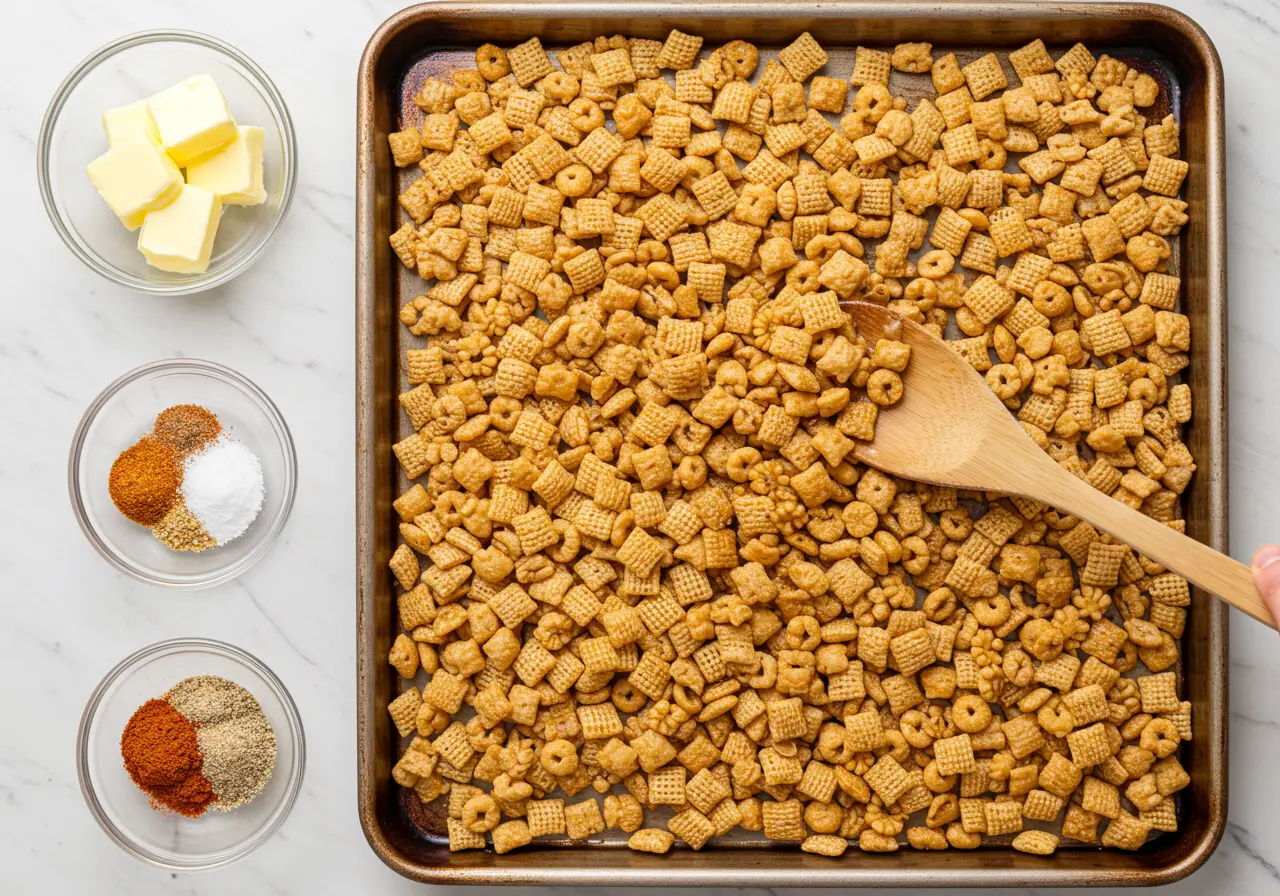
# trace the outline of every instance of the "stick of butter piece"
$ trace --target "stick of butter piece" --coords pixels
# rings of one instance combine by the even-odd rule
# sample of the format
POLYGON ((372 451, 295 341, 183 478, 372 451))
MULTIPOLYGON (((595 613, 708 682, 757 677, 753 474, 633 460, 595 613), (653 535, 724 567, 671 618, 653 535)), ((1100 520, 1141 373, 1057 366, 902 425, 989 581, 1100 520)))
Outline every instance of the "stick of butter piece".
POLYGON ((184 185, 176 199, 164 208, 146 215, 138 238, 138 248, 150 265, 160 270, 178 273, 203 273, 207 269, 222 209, 221 201, 216 193, 198 186, 184 185))
POLYGON ((137 229, 147 213, 165 207, 177 196, 183 185, 181 173, 176 165, 153 138, 145 134, 135 134, 92 161, 86 169, 90 181, 112 210, 131 231, 137 229))
POLYGON ((236 136, 236 125, 223 95, 211 76, 203 74, 185 80, 152 96, 146 101, 148 110, 156 124, 162 145, 177 165, 184 167, 192 160, 225 144, 236 136))
POLYGON ((108 140, 109 147, 114 148, 130 137, 139 134, 149 135, 158 142, 159 134, 148 110, 146 100, 140 100, 130 104, 106 110, 102 117, 103 127, 108 140))
POLYGON ((217 193, 224 205, 252 206, 262 203, 267 195, 263 185, 263 158, 264 132, 261 127, 239 126, 237 137, 223 147, 191 163, 186 170, 188 184, 203 187, 217 193))

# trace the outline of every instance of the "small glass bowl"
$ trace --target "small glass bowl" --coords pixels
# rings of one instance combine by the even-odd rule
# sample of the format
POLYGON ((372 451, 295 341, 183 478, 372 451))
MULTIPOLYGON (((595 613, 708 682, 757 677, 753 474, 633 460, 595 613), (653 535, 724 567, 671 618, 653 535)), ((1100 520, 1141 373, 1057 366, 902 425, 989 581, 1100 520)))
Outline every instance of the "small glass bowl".
POLYGON ((239 860, 261 845, 283 824, 299 794, 305 767, 305 741, 300 716, 291 696, 276 675, 255 657, 234 646, 217 641, 193 638, 164 641, 139 650, 112 669, 95 689, 83 713, 77 736, 77 773, 82 793, 94 818, 112 840, 128 853, 153 865, 173 871, 201 871, 223 866, 239 860), (236 683, 254 695, 273 728, 278 750, 273 774, 260 794, 248 803, 226 813, 211 809, 195 819, 152 808, 149 797, 133 783, 123 765, 119 741, 130 716, 147 700, 161 697, 180 680, 194 675, 217 675, 236 683))
POLYGON ((153 294, 184 295, 227 283, 258 259, 285 216, 294 192, 296 177, 296 141, 292 123, 281 94, 262 69, 233 47, 214 38, 194 32, 165 30, 134 33, 104 46, 80 63, 59 87, 45 113, 37 149, 38 180, 44 205, 59 236, 88 267, 118 284, 153 294), (137 248, 137 232, 125 228, 98 194, 86 175, 86 164, 108 149, 100 118, 105 110, 143 99, 186 78, 205 73, 212 75, 227 99, 230 110, 239 123, 264 128, 264 185, 268 194, 265 203, 250 207, 227 206, 221 219, 208 269, 199 275, 170 273, 151 268, 137 248))
POLYGON ((177 589, 198 589, 229 581, 253 566, 279 537, 292 508, 297 483, 296 456, 291 435, 278 409, 256 385, 231 369, 209 361, 180 358, 152 362, 129 372, 110 384, 88 407, 74 435, 68 469, 70 497, 76 517, 89 542, 115 568, 143 582, 177 589), (264 507, 245 533, 230 542, 196 553, 169 550, 144 527, 121 515, 107 489, 111 467, 119 454, 151 430, 156 414, 176 404, 199 404, 217 415, 225 432, 248 446, 261 460, 265 486, 264 507))

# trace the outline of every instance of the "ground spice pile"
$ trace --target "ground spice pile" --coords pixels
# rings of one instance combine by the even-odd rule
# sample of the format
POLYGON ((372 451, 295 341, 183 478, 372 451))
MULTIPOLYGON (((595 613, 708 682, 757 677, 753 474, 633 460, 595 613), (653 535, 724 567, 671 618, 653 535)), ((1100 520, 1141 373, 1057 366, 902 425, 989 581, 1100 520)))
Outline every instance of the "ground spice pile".
POLYGON ((216 414, 194 403, 168 407, 157 415, 152 430, 118 456, 109 475, 109 490, 116 507, 131 521, 150 528, 153 535, 170 550, 199 552, 230 541, 244 533, 260 512, 265 491, 259 459, 244 444, 227 436, 216 414))
POLYGON ((139 442, 122 452, 113 464, 109 477, 109 490, 113 501, 122 514, 134 522, 148 527, 161 521, 177 499, 183 471, 171 446, 155 438, 143 437, 139 442))
POLYGON ((187 455, 201 450, 222 432, 221 422, 212 412, 198 405, 186 404, 169 407, 157 416, 153 429, 152 435, 182 454, 187 455))
POLYGON ((125 726, 121 740, 121 750, 124 766, 134 783, 151 797, 154 808, 171 810, 187 817, 199 817, 216 798, 212 784, 202 773, 203 757, 198 745, 197 731, 191 721, 164 699, 151 699, 138 708, 125 726))
POLYGON ((217 676, 195 676, 180 681, 161 698, 148 700, 132 715, 121 736, 121 750, 124 767, 137 787, 151 798, 154 809, 170 810, 191 818, 200 817, 209 807, 226 812, 248 803, 261 792, 273 773, 277 750, 273 728, 253 695, 238 684, 217 676))
POLYGON ((238 684, 217 676, 196 676, 182 680, 166 694, 166 699, 196 726, 199 749, 203 756, 203 773, 210 781, 217 800, 213 808, 226 812, 249 802, 261 792, 272 775, 277 752, 274 730, 253 695, 238 684))

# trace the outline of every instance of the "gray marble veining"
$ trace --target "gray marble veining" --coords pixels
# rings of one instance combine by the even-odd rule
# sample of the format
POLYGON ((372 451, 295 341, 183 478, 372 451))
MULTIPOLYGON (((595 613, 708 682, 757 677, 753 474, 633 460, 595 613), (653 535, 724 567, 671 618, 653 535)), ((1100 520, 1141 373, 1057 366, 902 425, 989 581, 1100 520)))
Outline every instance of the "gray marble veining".
MULTIPOLYGON (((354 95, 356 67, 366 36, 400 4, 390 0, 300 5, 279 0, 168 0, 116 0, 108 5, 54 0, 25 4, 15 25, 0 30, 0 267, 5 279, 0 309, 0 557, 0 694, 0 878, 5 892, 188 893, 419 892, 382 866, 365 844, 355 816, 353 475, 353 335, 354 95), (233 284, 212 294, 176 300, 141 296, 105 284, 73 259, 44 220, 34 178, 35 141, 46 102, 66 72, 90 50, 122 34, 161 25, 207 31, 239 46, 267 70, 287 99, 298 131, 301 162, 297 198, 286 225, 263 262, 233 284), (176 879, 127 857, 101 834, 83 805, 75 777, 73 746, 81 706, 101 674, 128 652, 158 639, 194 634, 231 640, 267 660, 296 696, 307 728, 310 761, 301 800, 281 833, 246 861, 213 874, 176 879), (80 536, 66 499, 65 450, 84 406, 110 378, 144 361, 177 354, 210 358, 238 368, 265 388, 285 413, 299 447, 300 485, 291 524, 271 554, 239 582, 190 596, 147 588, 112 572, 80 536)), ((1258 542, 1280 539, 1279 303, 1274 298, 1280 239, 1273 222, 1280 195, 1274 160, 1280 137, 1273 85, 1280 82, 1280 6, 1270 0, 1177 0, 1214 38, 1226 69, 1229 134, 1231 517, 1233 555, 1245 561, 1258 542)), ((1232 624, 1231 804, 1229 832, 1202 872, 1166 892, 1258 894, 1280 892, 1280 835, 1274 822, 1280 787, 1275 765, 1280 739, 1280 639, 1241 616, 1232 624)))

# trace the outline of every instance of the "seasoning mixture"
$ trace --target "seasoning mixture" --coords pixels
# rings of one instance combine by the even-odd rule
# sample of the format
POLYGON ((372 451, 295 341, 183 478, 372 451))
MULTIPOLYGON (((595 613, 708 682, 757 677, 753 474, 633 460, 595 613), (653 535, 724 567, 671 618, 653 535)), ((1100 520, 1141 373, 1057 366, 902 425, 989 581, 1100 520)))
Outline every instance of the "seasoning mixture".
POLYGON ((119 455, 109 475, 109 493, 120 512, 133 522, 149 527, 156 538, 170 550, 198 552, 226 543, 242 535, 261 512, 265 491, 261 463, 251 450, 227 434, 214 412, 192 403, 168 407, 157 416, 151 431, 119 455))
POLYGON ((273 773, 277 750, 273 729, 255 698, 243 687, 219 676, 196 676, 180 681, 161 698, 148 700, 133 715, 122 733, 121 749, 124 766, 134 783, 151 797, 153 808, 170 810, 191 818, 200 817, 209 807, 226 812, 248 803, 260 793, 273 773))

